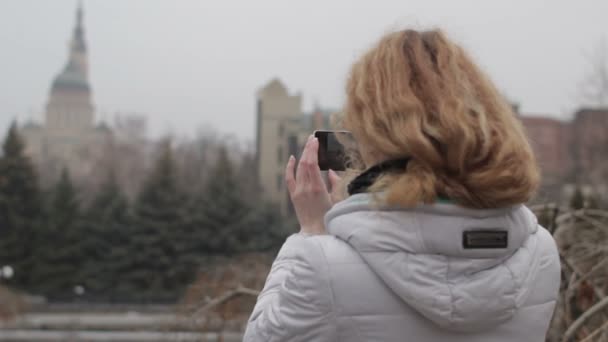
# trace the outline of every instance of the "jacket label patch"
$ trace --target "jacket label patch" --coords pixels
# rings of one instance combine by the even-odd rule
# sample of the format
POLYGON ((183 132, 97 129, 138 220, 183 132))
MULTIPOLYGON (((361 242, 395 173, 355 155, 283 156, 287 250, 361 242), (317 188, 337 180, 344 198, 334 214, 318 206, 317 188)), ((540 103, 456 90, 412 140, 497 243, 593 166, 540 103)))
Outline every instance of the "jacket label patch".
POLYGON ((463 232, 463 249, 492 249, 507 248, 508 244, 508 231, 499 231, 481 230, 476 231, 469 231, 463 232))

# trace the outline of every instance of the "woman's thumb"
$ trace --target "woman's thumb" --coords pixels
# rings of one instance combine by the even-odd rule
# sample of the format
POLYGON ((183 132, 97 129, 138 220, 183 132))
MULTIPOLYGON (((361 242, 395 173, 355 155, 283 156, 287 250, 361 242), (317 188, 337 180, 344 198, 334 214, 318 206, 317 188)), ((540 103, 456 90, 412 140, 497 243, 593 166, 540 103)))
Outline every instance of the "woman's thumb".
POLYGON ((341 180, 341 177, 337 175, 338 174, 334 171, 330 169, 328 173, 328 177, 330 185, 332 191, 337 187, 341 180))
POLYGON ((343 188, 341 186, 341 178, 335 171, 331 170, 329 170, 328 174, 328 178, 330 185, 330 196, 332 204, 335 204, 340 201, 344 199, 344 197, 342 193, 343 188))

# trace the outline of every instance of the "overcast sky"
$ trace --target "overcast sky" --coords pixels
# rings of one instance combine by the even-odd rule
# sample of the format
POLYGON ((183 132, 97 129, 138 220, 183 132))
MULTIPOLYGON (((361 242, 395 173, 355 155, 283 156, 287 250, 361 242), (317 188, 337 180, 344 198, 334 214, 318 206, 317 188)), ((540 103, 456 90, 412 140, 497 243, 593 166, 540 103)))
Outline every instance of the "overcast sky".
MULTIPOLYGON (((292 92, 302 92, 306 111, 317 101, 324 107, 336 108, 341 105, 346 74, 352 61, 385 32, 406 27, 423 28, 439 26, 470 52, 506 94, 521 104, 523 112, 567 118, 579 102, 577 87, 589 67, 584 51, 591 51, 603 39, 608 39, 608 0, 506 0, 502 1, 472 0, 445 1, 421 0, 377 1, 339 0, 245 0, 239 1, 221 0, 85 0, 85 29, 89 48, 90 76, 98 118, 110 120, 116 111, 144 113, 147 117, 153 135, 169 132, 192 135, 197 129, 209 125, 221 132, 233 134, 248 140, 254 137, 255 91, 273 77, 280 77, 292 92)), ((64 66, 67 56, 67 46, 74 24, 76 0, 0 0, 0 130, 4 131, 14 117, 24 120, 30 117, 41 119, 52 79, 64 66)))

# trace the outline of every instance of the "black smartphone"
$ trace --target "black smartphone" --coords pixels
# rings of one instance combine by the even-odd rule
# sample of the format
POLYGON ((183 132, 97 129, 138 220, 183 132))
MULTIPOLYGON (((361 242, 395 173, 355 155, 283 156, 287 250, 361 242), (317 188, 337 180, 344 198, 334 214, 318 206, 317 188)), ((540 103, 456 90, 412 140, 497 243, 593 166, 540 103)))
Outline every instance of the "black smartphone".
POLYGON ((313 135, 319 140, 318 160, 319 166, 321 170, 345 171, 347 161, 346 159, 347 155, 346 153, 347 149, 343 144, 348 144, 355 141, 349 131, 316 130, 313 135))

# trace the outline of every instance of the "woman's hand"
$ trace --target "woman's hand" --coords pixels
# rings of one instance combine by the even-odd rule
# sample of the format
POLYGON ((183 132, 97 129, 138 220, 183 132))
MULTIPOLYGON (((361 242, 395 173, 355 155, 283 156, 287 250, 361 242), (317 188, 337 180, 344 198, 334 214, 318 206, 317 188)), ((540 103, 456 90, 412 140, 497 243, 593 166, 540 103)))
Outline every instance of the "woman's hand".
MULTIPOLYGON (((332 196, 328 191, 322 177, 318 162, 318 153, 319 143, 317 138, 310 136, 305 146, 300 160, 297 167, 297 172, 295 172, 295 158, 291 156, 287 164, 285 176, 288 190, 301 228, 301 233, 312 234, 325 234, 324 217, 326 213, 332 206, 334 201, 332 196)), ((329 178, 332 189, 335 188, 337 183, 340 179, 335 172, 330 172, 329 178)))

